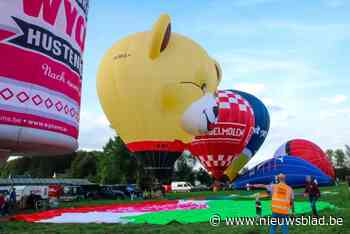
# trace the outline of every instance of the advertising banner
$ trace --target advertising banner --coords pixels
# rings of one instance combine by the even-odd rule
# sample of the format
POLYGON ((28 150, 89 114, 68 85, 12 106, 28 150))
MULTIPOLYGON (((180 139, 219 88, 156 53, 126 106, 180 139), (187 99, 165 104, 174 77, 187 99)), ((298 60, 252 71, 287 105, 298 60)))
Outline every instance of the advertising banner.
POLYGON ((41 130, 60 134, 61 140, 63 135, 77 140, 79 125, 80 101, 81 96, 84 46, 86 31, 88 4, 88 0, 6 0, 0 2, 0 100, 0 125, 4 125, 41 130))

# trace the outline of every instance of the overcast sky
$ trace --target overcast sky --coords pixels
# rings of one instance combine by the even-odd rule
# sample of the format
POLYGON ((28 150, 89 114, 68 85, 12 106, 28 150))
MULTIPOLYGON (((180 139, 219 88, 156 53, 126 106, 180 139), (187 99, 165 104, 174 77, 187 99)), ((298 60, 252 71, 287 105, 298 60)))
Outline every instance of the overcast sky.
POLYGON ((311 1, 289 0, 242 0, 218 1, 139 1, 91 0, 89 16, 84 66, 83 90, 79 144, 82 149, 100 149, 114 133, 108 126, 109 124, 101 109, 96 92, 96 74, 101 57, 114 42, 131 33, 149 30, 161 13, 168 13, 172 19, 172 30, 192 38, 222 65, 223 79, 219 89, 238 89, 250 92, 263 100, 269 109, 271 117, 271 127, 266 141, 256 156, 255 162, 271 156, 281 143, 294 138, 304 138, 316 142, 322 149, 341 147, 350 142, 350 127, 348 123, 350 116, 350 102, 348 90, 350 86, 349 72, 350 54, 350 1, 342 0, 319 0, 311 1))

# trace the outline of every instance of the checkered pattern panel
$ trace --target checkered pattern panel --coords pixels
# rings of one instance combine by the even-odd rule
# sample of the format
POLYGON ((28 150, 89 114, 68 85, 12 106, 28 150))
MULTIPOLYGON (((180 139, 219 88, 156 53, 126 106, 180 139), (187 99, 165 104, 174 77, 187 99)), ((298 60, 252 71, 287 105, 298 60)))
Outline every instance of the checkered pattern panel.
POLYGON ((253 111, 248 101, 247 101, 241 96, 231 91, 225 90, 221 91, 218 91, 217 94, 216 100, 220 109, 230 109, 235 107, 238 106, 238 110, 241 111, 245 112, 246 111, 250 111, 253 115, 253 111))
POLYGON ((206 156, 200 155, 198 157, 199 159, 203 166, 204 165, 207 169, 214 167, 227 168, 230 164, 232 161, 234 157, 233 155, 225 155, 219 154, 221 155, 204 155, 206 156))

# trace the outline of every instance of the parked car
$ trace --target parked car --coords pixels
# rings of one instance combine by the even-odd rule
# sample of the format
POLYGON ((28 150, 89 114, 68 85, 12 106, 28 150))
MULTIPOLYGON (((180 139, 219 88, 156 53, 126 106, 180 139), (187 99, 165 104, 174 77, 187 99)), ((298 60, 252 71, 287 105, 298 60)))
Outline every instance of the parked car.
POLYGON ((143 194, 143 193, 138 187, 136 184, 130 184, 128 185, 111 185, 107 186, 110 187, 113 191, 121 193, 123 193, 127 198, 131 198, 132 193, 134 197, 137 198, 141 198, 143 194))
POLYGON ((97 199, 102 198, 102 195, 100 193, 102 189, 103 188, 99 185, 97 184, 94 184, 90 185, 83 185, 81 186, 84 193, 85 198, 92 199, 97 199))
POLYGON ((102 198, 115 199, 126 199, 127 197, 127 195, 121 190, 117 189, 112 186, 108 186, 108 185, 106 186, 102 186, 100 191, 99 194, 102 198))
POLYGON ((204 191, 209 191, 210 188, 208 186, 201 184, 200 185, 194 186, 192 187, 191 192, 204 191))
POLYGON ((172 182, 171 185, 171 190, 174 192, 190 192, 192 189, 192 185, 190 183, 181 181, 182 182, 172 182))
POLYGON ((79 200, 85 198, 85 193, 81 186, 64 186, 63 188, 63 192, 60 197, 60 200, 63 201, 70 201, 79 200))

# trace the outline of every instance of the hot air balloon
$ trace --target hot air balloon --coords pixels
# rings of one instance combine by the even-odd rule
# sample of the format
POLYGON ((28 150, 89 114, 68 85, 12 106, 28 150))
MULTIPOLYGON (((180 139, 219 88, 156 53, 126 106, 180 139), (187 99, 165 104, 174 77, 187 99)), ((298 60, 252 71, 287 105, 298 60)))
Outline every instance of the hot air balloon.
POLYGON ((218 115, 218 121, 211 126, 211 130, 205 135, 196 136, 190 145, 190 152, 197 157, 203 166, 207 169, 214 179, 218 180, 222 178, 225 170, 231 163, 242 151, 246 146, 250 139, 253 133, 254 121, 254 113, 248 101, 238 94, 229 90, 217 91, 218 115))
POLYGON ((235 189, 245 189, 248 184, 265 184, 276 183, 275 179, 278 174, 282 173, 286 175, 286 183, 293 187, 301 187, 305 186, 306 180, 306 176, 312 176, 317 182, 321 186, 328 186, 333 184, 333 178, 327 175, 321 170, 317 167, 309 162, 299 157, 293 155, 289 156, 286 155, 266 160, 238 177, 233 184, 235 189))
MULTIPOLYGON (((108 50, 101 62, 97 78, 97 91, 101 105, 112 127, 126 144, 129 150, 135 153, 137 158, 143 161, 144 168, 160 180, 169 178, 173 170, 174 163, 184 150, 185 144, 191 141, 192 135, 183 129, 182 116, 193 103, 203 98, 213 97, 221 78, 219 65, 209 56, 204 49, 190 39, 179 34, 171 32, 170 16, 162 14, 151 31, 135 33, 120 40, 108 50)), ((196 118, 203 120, 208 120, 201 110, 196 118)), ((197 126, 206 128, 209 124, 204 123, 197 126)), ((205 132, 205 129, 198 130, 190 128, 196 132, 205 132)))
POLYGON ((262 101, 257 98, 251 94, 236 90, 232 90, 241 96, 248 101, 254 112, 255 122, 254 133, 251 138, 249 142, 239 157, 235 158, 231 164, 226 170, 225 173, 231 181, 237 177, 238 173, 244 166, 255 154, 259 149, 265 140, 267 136, 269 130, 270 124, 270 119, 268 110, 262 101))
POLYGON ((49 1, 1 1, 0 31, 0 134, 0 155, 6 158, 9 154, 24 155, 56 155, 68 153, 77 149, 78 145, 77 139, 78 135, 82 76, 83 54, 87 19, 88 1, 83 4, 78 1, 56 1, 54 8, 49 1))
POLYGON ((335 179, 335 174, 333 166, 326 154, 321 148, 314 143, 310 141, 302 139, 294 139, 285 143, 278 148, 273 157, 277 157, 285 155, 292 155, 303 159, 309 162, 321 170, 327 175, 335 179))

